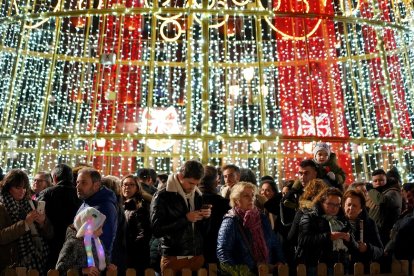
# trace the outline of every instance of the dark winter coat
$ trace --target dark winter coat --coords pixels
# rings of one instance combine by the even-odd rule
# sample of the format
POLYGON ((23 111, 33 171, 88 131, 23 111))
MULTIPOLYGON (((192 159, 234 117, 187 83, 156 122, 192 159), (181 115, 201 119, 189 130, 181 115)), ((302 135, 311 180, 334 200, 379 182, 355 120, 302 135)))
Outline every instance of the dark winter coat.
MULTIPOLYGON (((177 182, 175 175, 171 175, 168 180, 166 188, 159 191, 155 194, 151 203, 151 208, 150 217, 153 234, 155 238, 160 238, 161 252, 162 256, 195 256, 203 254, 203 237, 208 227, 208 220, 204 219, 193 223, 187 220, 186 214, 189 212, 186 201, 178 191, 175 185, 181 185, 172 183, 172 177, 177 182)), ((195 210, 201 209, 202 201, 201 193, 197 187, 194 196, 194 204, 195 210)))
POLYGON ((117 216, 118 208, 118 204, 116 196, 114 192, 103 186, 102 186, 99 191, 94 194, 88 198, 84 200, 84 202, 79 209, 78 213, 82 211, 85 208, 90 206, 95 208, 105 215, 106 219, 103 226, 103 233, 100 238, 109 256, 110 260, 112 252, 113 244, 116 236, 118 224, 118 214, 117 216))
MULTIPOLYGON (((235 214, 232 208, 225 216, 219 231, 217 243, 217 256, 220 263, 232 266, 241 265, 247 265, 252 272, 256 271, 257 265, 254 260, 248 244, 247 245, 240 229, 241 226, 248 240, 251 241, 252 236, 249 230, 243 227, 240 217, 235 214)), ((261 219, 264 238, 267 243, 269 254, 268 264, 274 264, 278 262, 285 262, 282 249, 282 245, 271 228, 268 218, 263 214, 261 214, 261 219)))
POLYGON ((395 241, 394 252, 396 259, 401 260, 407 260, 411 263, 414 259, 414 234, 413 236, 414 230, 414 217, 410 217, 401 227, 397 233, 395 241))
POLYGON ((369 268, 370 263, 378 260, 383 254, 383 245, 381 241, 377 227, 374 221, 370 219, 365 209, 363 209, 359 216, 351 228, 352 229, 351 233, 355 242, 360 241, 360 220, 363 220, 363 242, 366 243, 368 248, 366 252, 362 253, 358 251, 357 243, 348 243, 349 252, 351 256, 351 260, 350 265, 359 262, 363 263, 365 268, 369 268))
MULTIPOLYGON (((317 206, 311 211, 304 213, 301 218, 299 224, 298 244, 296 252, 296 259, 298 263, 303 263, 310 266, 316 266, 320 262, 326 263, 329 266, 333 266, 334 263, 343 261, 335 259, 336 254, 333 254, 333 243, 331 239, 331 231, 329 223, 323 216, 322 207, 317 206)), ((346 232, 350 231, 351 226, 342 213, 338 214, 338 219, 345 225, 341 232, 346 232)))
POLYGON ((210 225, 209 229, 206 234, 204 241, 204 255, 206 263, 218 263, 216 248, 217 250, 217 243, 218 233, 224 216, 230 208, 229 200, 224 198, 220 195, 214 193, 208 192, 203 192, 202 198, 203 200, 203 204, 211 204, 212 206, 211 210, 210 225))
POLYGON ((124 206, 127 225, 126 228, 127 254, 127 268, 135 268, 139 274, 144 273, 144 270, 149 267, 150 247, 149 243, 151 238, 150 219, 148 207, 144 205, 148 204, 143 200, 141 196, 137 195, 137 196, 124 202, 124 206))
POLYGON ((319 178, 324 180, 327 184, 333 187, 335 187, 341 190, 345 189, 344 188, 343 185, 345 181, 346 175, 344 171, 340 168, 338 164, 336 155, 335 153, 331 153, 328 160, 323 164, 317 164, 316 162, 314 163, 318 165, 317 166, 319 178), (333 180, 327 175, 329 172, 333 172, 335 176, 335 180, 333 180))
POLYGON ((402 203, 402 199, 401 192, 398 186, 387 185, 380 187, 372 189, 368 192, 369 199, 367 203, 369 207, 369 215, 375 222, 378 228, 382 243, 386 245, 390 238, 390 233, 393 226, 396 221, 401 213, 402 203))
POLYGON ((55 265, 66 236, 67 227, 73 223, 76 214, 82 202, 78 197, 76 189, 72 182, 60 181, 54 186, 52 186, 42 191, 39 196, 38 200, 42 200, 46 202, 45 209, 45 213, 53 226, 54 230, 54 239, 48 242, 50 250, 50 258, 51 264, 55 265))

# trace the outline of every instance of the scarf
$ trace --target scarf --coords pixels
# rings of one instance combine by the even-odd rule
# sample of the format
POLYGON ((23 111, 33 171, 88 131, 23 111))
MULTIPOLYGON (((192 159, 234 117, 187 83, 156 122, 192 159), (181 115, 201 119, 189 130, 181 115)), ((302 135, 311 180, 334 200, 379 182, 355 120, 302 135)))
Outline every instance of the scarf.
MULTIPOLYGON (((18 246, 18 266, 22 266, 31 269, 35 269, 39 271, 40 275, 46 275, 48 250, 46 242, 38 233, 35 223, 30 226, 29 225, 30 231, 28 231, 18 238, 17 242, 18 246)), ((25 219, 28 213, 35 209, 33 203, 30 199, 25 198, 19 201, 14 200, 12 196, 8 193, 5 193, 0 199, 4 204, 13 224, 14 224, 25 219)))
POLYGON ((264 236, 260 214, 259 210, 255 207, 251 210, 246 211, 236 207, 234 209, 236 214, 241 218, 243 223, 243 227, 248 229, 252 236, 252 240, 251 245, 253 257, 256 263, 268 263, 269 253, 267 245, 265 241, 264 236))
MULTIPOLYGON (((329 227, 330 225, 331 232, 340 232, 344 229, 345 225, 341 221, 337 219, 337 216, 323 215, 323 216, 329 223, 329 227)), ((348 249, 345 245, 342 239, 338 239, 333 241, 333 251, 341 251, 341 250, 346 252, 349 250, 348 249)))
POLYGON ((93 255, 92 246, 92 239, 94 240, 94 244, 97 252, 99 265, 98 267, 100 271, 102 271, 106 268, 105 253, 101 242, 99 238, 100 237, 95 237, 93 234, 93 221, 89 221, 85 232, 84 239, 84 244, 87 256, 87 263, 88 267, 94 267, 95 265, 95 260, 93 255))

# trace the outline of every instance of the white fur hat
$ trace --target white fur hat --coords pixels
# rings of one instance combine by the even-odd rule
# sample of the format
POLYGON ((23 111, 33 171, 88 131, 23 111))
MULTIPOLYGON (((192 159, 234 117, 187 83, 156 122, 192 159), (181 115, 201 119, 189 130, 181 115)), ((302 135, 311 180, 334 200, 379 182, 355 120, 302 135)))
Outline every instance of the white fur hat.
POLYGON ((314 159, 317 153, 318 152, 322 150, 325 150, 323 151, 327 152, 328 156, 329 157, 331 153, 330 147, 327 143, 321 142, 320 142, 316 144, 313 150, 314 159))
POLYGON ((87 207, 80 211, 76 216, 74 220, 74 226, 77 231, 76 237, 80 238, 84 236, 87 229, 89 226, 91 231, 94 231, 98 229, 103 225, 106 218, 106 216, 93 207, 87 207))

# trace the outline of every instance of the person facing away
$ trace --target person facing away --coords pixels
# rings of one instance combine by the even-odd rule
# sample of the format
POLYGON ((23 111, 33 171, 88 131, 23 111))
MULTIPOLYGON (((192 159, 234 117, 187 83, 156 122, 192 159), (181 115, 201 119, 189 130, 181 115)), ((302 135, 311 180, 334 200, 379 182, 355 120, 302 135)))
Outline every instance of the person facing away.
POLYGON ((229 200, 224 198, 217 193, 217 187, 219 179, 218 173, 217 169, 213 166, 208 166, 208 165, 204 167, 204 175, 198 187, 202 193, 203 205, 211 205, 211 209, 210 224, 206 234, 204 238, 204 255, 206 263, 218 263, 216 248, 218 233, 220 227, 224 216, 230 208, 229 200))
POLYGON ((313 159, 316 164, 319 171, 320 177, 322 179, 328 183, 331 186, 338 188, 343 192, 343 185, 345 181, 346 176, 344 171, 340 168, 337 162, 337 158, 335 153, 331 152, 330 146, 326 143, 321 142, 316 144, 313 150, 314 159, 313 159))
POLYGON ((51 268, 55 268, 59 253, 65 240, 67 227, 73 223, 73 220, 81 204, 81 200, 77 196, 76 188, 73 182, 73 176, 71 167, 66 164, 57 164, 51 173, 54 185, 42 191, 39 196, 39 200, 42 200, 46 202, 45 207, 45 212, 50 221, 53 226, 54 232, 54 239, 48 241, 50 249, 50 262, 51 268))
POLYGON ((178 172, 169 176, 167 183, 166 188, 156 193, 151 203, 151 210, 150 215, 153 234, 156 238, 160 238, 161 256, 162 254, 160 265, 162 274, 167 267, 177 271, 183 268, 188 268, 195 271, 202 267, 204 263, 203 250, 203 237, 207 228, 209 223, 206 219, 210 217, 211 213, 211 208, 202 209, 202 196, 197 186, 204 174, 204 170, 203 165, 198 161, 194 160, 190 160, 185 162, 178 172))
POLYGON ((108 253, 109 259, 112 260, 111 257, 114 241, 116 237, 118 222, 118 208, 117 206, 118 202, 115 193, 102 185, 101 180, 101 175, 95 168, 83 168, 78 172, 77 183, 76 187, 78 196, 83 202, 77 213, 79 213, 85 208, 90 207, 94 207, 106 216, 105 222, 103 225, 103 233, 101 239, 105 249, 108 253))
POLYGON ((101 241, 99 237, 102 235, 102 230, 106 217, 96 209, 92 207, 86 207, 76 215, 72 225, 69 226, 67 230, 66 239, 59 256, 56 266, 56 268, 62 276, 66 274, 69 269, 77 269, 79 274, 93 276, 101 275, 106 270, 116 270, 116 266, 110 263, 101 241))

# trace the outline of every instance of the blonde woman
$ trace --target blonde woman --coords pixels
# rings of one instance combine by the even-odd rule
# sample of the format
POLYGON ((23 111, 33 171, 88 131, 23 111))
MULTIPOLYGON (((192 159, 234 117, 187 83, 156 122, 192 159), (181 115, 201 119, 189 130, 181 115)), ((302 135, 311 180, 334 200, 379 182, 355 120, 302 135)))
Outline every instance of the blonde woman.
POLYGON ((284 263, 284 259, 281 245, 271 228, 270 224, 266 216, 258 210, 254 203, 255 198, 257 191, 255 185, 247 182, 240 182, 233 186, 230 195, 230 204, 232 208, 225 216, 221 225, 218 236, 217 255, 221 266, 225 273, 233 274, 238 271, 243 270, 246 272, 255 273, 259 263, 271 264, 277 266, 284 263))

